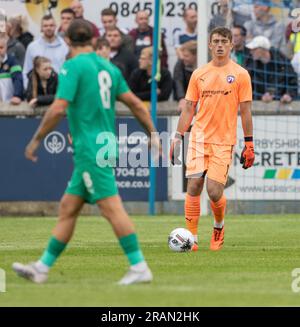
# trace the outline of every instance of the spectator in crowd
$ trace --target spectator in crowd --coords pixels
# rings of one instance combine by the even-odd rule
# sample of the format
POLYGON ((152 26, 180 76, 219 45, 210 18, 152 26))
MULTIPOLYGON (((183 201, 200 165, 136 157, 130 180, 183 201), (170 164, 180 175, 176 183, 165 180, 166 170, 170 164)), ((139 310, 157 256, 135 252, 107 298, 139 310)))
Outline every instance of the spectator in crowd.
POLYGON ((94 45, 96 40, 96 39, 100 37, 100 35, 99 31, 97 27, 93 22, 89 21, 84 18, 84 8, 82 4, 79 0, 73 0, 71 3, 70 7, 75 13, 75 18, 78 18, 83 19, 87 21, 91 24, 93 32, 93 39, 92 41, 94 45))
MULTIPOLYGON (((153 33, 153 28, 149 24, 149 15, 148 11, 138 11, 136 15, 136 20, 137 28, 132 29, 129 33, 133 40, 134 44, 134 53, 138 61, 140 56, 142 49, 153 45, 153 41, 152 37, 153 33)), ((168 57, 166 45, 164 39, 164 35, 161 35, 161 43, 162 51, 160 57, 162 67, 168 67, 168 57)))
MULTIPOLYGON (((147 101, 151 101, 151 84, 152 62, 153 51, 152 47, 147 47, 142 50, 139 61, 139 68, 133 71, 130 77, 129 85, 133 93, 137 96, 142 100, 147 101)), ((157 84, 157 97, 158 101, 167 101, 172 91, 172 78, 170 73, 168 69, 161 67, 161 77, 157 84)))
POLYGON ((240 65, 244 67, 246 63, 250 56, 250 51, 246 46, 246 38, 247 32, 244 26, 240 25, 235 25, 232 29, 233 43, 233 47, 232 54, 231 58, 240 65))
POLYGON ((219 27, 226 27, 230 28, 232 24, 232 18, 231 11, 229 7, 229 0, 219 0, 218 3, 219 12, 217 15, 213 16, 209 23, 208 32, 211 32, 214 28, 219 27))
POLYGON ((32 42, 28 47, 26 52, 23 70, 23 77, 25 90, 27 87, 27 74, 32 70, 33 66, 33 61, 35 57, 40 56, 44 56, 50 60, 55 71, 55 72, 59 72, 60 68, 65 60, 68 53, 69 49, 67 45, 64 40, 55 33, 56 28, 56 24, 54 18, 50 15, 46 15, 42 18, 41 25, 41 30, 43 34, 40 38, 32 42))
POLYGON ((175 100, 179 101, 178 110, 181 112, 185 105, 185 100, 184 100, 189 81, 193 71, 197 68, 197 41, 188 41, 181 46, 182 59, 178 59, 178 60, 174 68, 173 81, 174 79, 174 96, 175 100))
POLYGON ((254 0, 254 11, 255 19, 247 22, 244 25, 247 31, 247 39, 250 40, 257 36, 264 36, 268 38, 271 42, 272 47, 279 49, 282 53, 287 55, 287 49, 285 35, 285 27, 283 23, 277 22, 275 17, 270 11, 271 0, 254 0))
POLYGON ((131 73, 138 65, 138 63, 133 53, 134 52, 129 51, 122 42, 122 38, 120 30, 117 28, 106 31, 108 32, 105 35, 109 43, 111 50, 110 54, 110 58, 112 63, 119 67, 125 79, 128 81, 131 73))
POLYGON ((245 22, 252 19, 253 9, 253 5, 249 1, 241 0, 233 0, 232 3, 232 16, 233 24, 242 26, 246 23, 245 22))
POLYGON ((298 77, 298 95, 300 95, 300 51, 296 52, 298 53, 295 53, 291 62, 291 63, 293 67, 295 72, 297 73, 298 77))
POLYGON ((8 20, 6 24, 6 32, 8 36, 7 49, 8 56, 9 55, 14 56, 19 65, 23 66, 25 55, 25 48, 23 44, 14 37, 14 34, 12 20, 8 20))
POLYGON ((26 91, 26 98, 29 104, 33 108, 37 106, 50 105, 54 100, 55 95, 58 83, 58 76, 51 66, 51 61, 45 57, 37 56, 33 62, 33 67, 32 71, 28 75, 28 87, 26 91))
POLYGON ((9 31, 10 36, 16 39, 24 45, 25 50, 27 49, 28 45, 32 42, 34 38, 32 34, 28 31, 28 20, 26 16, 24 15, 17 15, 8 19, 7 24, 10 25, 10 33, 9 31))
POLYGON ((0 81, 0 102, 9 102, 14 105, 17 105, 21 103, 23 96, 23 86, 22 71, 21 67, 17 62, 15 58, 7 53, 7 46, 8 38, 4 35, 0 35, 0 72, 1 76, 0 81))
POLYGON ((103 37, 98 39, 97 40, 95 47, 96 54, 106 59, 110 60, 110 53, 111 49, 108 40, 103 37))
POLYGON ((128 35, 128 31, 126 29, 120 28, 117 25, 117 16, 115 12, 110 8, 106 8, 101 11, 101 20, 103 27, 104 28, 100 29, 102 35, 103 35, 105 38, 108 31, 116 29, 119 29, 121 36, 123 46, 128 50, 133 52, 134 50, 134 46, 132 36, 128 35))
POLYGON ((70 8, 66 8, 60 11, 60 22, 61 20, 60 26, 58 30, 58 35, 64 39, 65 37, 66 32, 71 23, 75 18, 75 12, 70 8))
POLYGON ((275 48, 271 48, 271 42, 264 36, 257 36, 250 41, 246 46, 250 49, 251 56, 247 62, 247 69, 252 78, 253 94, 254 99, 266 102, 270 102, 273 100, 279 100, 283 103, 290 103, 297 95, 297 76, 288 58, 275 48))
POLYGON ((178 34, 176 39, 175 40, 175 46, 176 52, 178 57, 181 58, 180 46, 184 43, 191 40, 197 40, 197 29, 196 31, 197 25, 197 11, 191 8, 189 8, 184 11, 183 18, 185 25, 186 25, 185 30, 178 34))

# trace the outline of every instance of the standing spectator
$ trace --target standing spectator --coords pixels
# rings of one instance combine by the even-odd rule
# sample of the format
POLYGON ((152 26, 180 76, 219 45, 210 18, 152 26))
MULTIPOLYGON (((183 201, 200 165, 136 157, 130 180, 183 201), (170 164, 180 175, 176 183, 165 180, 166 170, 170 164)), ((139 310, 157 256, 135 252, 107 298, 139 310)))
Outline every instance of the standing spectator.
MULTIPOLYGON (((142 49, 153 45, 153 28, 149 24, 149 13, 146 11, 138 11, 136 15, 136 20, 137 28, 132 29, 129 33, 133 40, 134 44, 134 53, 138 61, 140 56, 142 49)), ((164 35, 161 35, 161 45, 162 51, 160 57, 162 67, 168 67, 168 57, 166 45, 164 39, 164 35)))
POLYGON ((251 20, 251 19, 253 12, 253 5, 251 1, 239 0, 233 0, 232 3, 232 16, 234 25, 244 25, 246 21, 251 20))
POLYGON ((132 72, 138 65, 138 63, 134 56, 133 52, 129 51, 122 42, 121 31, 117 28, 106 31, 108 32, 105 35, 110 45, 111 50, 110 54, 110 58, 112 63, 119 67, 125 79, 128 81, 129 77, 132 72))
POLYGON ((230 28, 232 24, 232 18, 231 11, 229 7, 229 0, 219 0, 218 5, 219 13, 211 18, 209 25, 208 30, 210 33, 214 28, 219 27, 226 27, 230 28))
POLYGON ((110 45, 108 41, 108 40, 103 37, 98 39, 97 40, 95 47, 96 54, 106 59, 110 60, 110 54, 111 50, 110 45))
POLYGON ((44 56, 50 60, 55 71, 59 72, 60 68, 64 62, 69 51, 68 47, 63 39, 55 34, 56 24, 54 18, 50 15, 45 15, 42 19, 41 25, 41 29, 43 34, 40 38, 32 42, 28 47, 26 52, 23 70, 23 75, 24 85, 27 89, 27 74, 32 70, 33 66, 33 61, 35 57, 40 56, 44 56))
POLYGON ((287 49, 285 35, 285 26, 281 22, 277 22, 273 14, 271 14, 270 10, 271 0, 254 0, 254 11, 255 19, 247 22, 244 25, 247 31, 247 39, 250 40, 257 36, 264 36, 270 40, 272 47, 280 50, 283 54, 287 54, 287 49))
POLYGON ((7 53, 12 56, 14 56, 19 65, 23 66, 25 55, 25 48, 23 44, 15 38, 14 33, 14 27, 12 23, 11 24, 12 20, 8 20, 6 24, 6 31, 9 38, 7 44, 7 53))
POLYGON ((84 18, 84 8, 81 2, 77 0, 73 0, 71 3, 70 7, 75 13, 75 18, 83 19, 87 21, 91 24, 93 32, 93 37, 92 41, 94 45, 96 40, 96 39, 100 37, 100 35, 99 31, 97 27, 93 22, 89 21, 84 18))
MULTIPOLYGON (((153 51, 152 47, 147 47, 142 50, 141 55, 139 61, 139 68, 133 71, 130 77, 129 85, 133 93, 137 96, 142 100, 147 101, 151 101, 151 84, 152 62, 153 51)), ((161 77, 157 84, 157 101, 167 101, 172 91, 172 78, 170 73, 168 69, 161 67, 161 77)))
POLYGON ((185 100, 184 100, 189 81, 191 76, 193 72, 197 66, 197 41, 188 41, 181 46, 182 58, 178 60, 174 68, 174 72, 173 76, 174 82, 174 96, 175 100, 179 101, 178 110, 181 112, 185 105, 185 100))
POLYGON ((197 30, 196 32, 197 24, 197 11, 191 8, 189 8, 184 11, 183 19, 185 23, 186 27, 184 31, 179 34, 175 40, 175 46, 176 52, 178 57, 181 58, 180 46, 184 43, 188 41, 193 40, 197 41, 197 30))
POLYGON ((28 30, 28 20, 26 16, 24 15, 17 15, 8 19, 7 25, 8 23, 10 26, 10 35, 17 40, 22 43, 25 49, 26 50, 29 44, 33 41, 34 37, 33 36, 28 30))
POLYGON ((294 55, 292 60, 291 63, 294 69, 298 76, 298 95, 300 95, 300 51, 298 52, 294 55))
POLYGON ((240 65, 244 67, 246 63, 250 56, 250 51, 246 46, 246 38, 247 32, 244 26, 240 25, 237 25, 232 28, 233 44, 233 49, 231 55, 231 59, 238 63, 240 65))
POLYGON ((247 69, 252 78, 253 95, 255 100, 261 100, 267 103, 273 100, 279 100, 283 103, 290 103, 297 95, 297 76, 289 60, 278 50, 274 48, 271 48, 271 43, 265 36, 256 36, 251 42, 246 45, 250 50, 251 56, 247 62, 247 69))
POLYGON ((101 11, 101 20, 103 27, 100 31, 102 36, 106 37, 107 32, 111 30, 113 30, 117 28, 120 31, 122 40, 122 44, 130 51, 134 51, 134 46, 132 36, 128 35, 128 31, 126 29, 120 28, 117 25, 117 16, 115 12, 110 8, 106 8, 101 11))
POLYGON ((58 31, 58 35, 64 39, 65 37, 66 32, 71 23, 75 18, 75 12, 70 8, 64 8, 60 13, 60 19, 61 23, 59 28, 58 31))
POLYGON ((14 105, 17 105, 21 103, 23 96, 23 88, 22 71, 21 67, 17 62, 15 58, 7 53, 7 42, 8 40, 6 36, 2 35, 0 37, 0 72, 1 76, 0 81, 0 102, 9 102, 14 105))
POLYGON ((31 107, 41 106, 46 105, 50 105, 54 100, 55 95, 58 83, 58 76, 51 66, 51 62, 48 58, 38 56, 34 60, 33 65, 33 69, 28 75, 28 87, 26 93, 26 97, 28 102, 31 107))

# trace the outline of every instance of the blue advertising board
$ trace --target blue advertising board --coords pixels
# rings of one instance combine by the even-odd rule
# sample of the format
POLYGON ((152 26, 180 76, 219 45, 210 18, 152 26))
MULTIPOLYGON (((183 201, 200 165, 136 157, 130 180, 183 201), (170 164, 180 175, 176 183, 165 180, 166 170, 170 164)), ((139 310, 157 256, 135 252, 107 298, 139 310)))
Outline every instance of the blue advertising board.
MULTIPOLYGON (((73 166, 72 159, 72 154, 73 150, 68 140, 68 127, 66 118, 61 122, 57 128, 44 139, 38 151, 38 161, 35 163, 25 159, 24 154, 25 147, 29 141, 40 122, 40 119, 34 118, 17 119, 15 118, 0 118, 0 151, 1 155, 0 166, 0 178, 1 182, 0 195, 0 201, 58 201, 63 194, 72 173, 73 166)), ((129 165, 120 167, 116 166, 115 173, 120 194, 124 201, 148 201, 149 177, 149 167, 135 167, 131 165, 129 160, 129 165)), ((129 136, 121 139, 119 143, 120 152, 140 152, 139 148, 143 146, 144 138, 135 136, 136 132, 143 132, 142 128, 136 120, 132 118, 118 118, 116 122, 117 133, 120 125, 125 126, 129 136)), ((167 200, 167 168, 158 167, 157 170, 157 184, 156 201, 162 201, 167 200)), ((167 118, 160 118, 158 121, 158 131, 167 131, 167 118)))

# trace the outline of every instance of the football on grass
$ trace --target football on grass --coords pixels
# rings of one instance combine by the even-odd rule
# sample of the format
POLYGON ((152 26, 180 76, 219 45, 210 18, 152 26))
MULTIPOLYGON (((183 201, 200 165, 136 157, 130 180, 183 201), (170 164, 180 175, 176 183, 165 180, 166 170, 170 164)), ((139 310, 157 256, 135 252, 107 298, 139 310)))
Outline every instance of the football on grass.
POLYGON ((172 251, 179 252, 186 252, 191 251, 192 247, 194 243, 194 239, 192 233, 188 230, 184 228, 175 228, 170 234, 168 238, 168 243, 169 247, 172 251))

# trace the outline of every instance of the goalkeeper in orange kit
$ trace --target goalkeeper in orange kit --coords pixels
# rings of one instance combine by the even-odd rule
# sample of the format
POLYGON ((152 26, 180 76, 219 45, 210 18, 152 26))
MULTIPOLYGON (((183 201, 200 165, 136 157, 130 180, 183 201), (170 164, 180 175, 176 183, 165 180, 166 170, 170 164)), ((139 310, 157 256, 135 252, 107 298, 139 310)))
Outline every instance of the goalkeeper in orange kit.
POLYGON ((186 104, 180 116, 175 136, 172 142, 170 151, 171 163, 176 164, 180 146, 185 132, 187 132, 195 115, 195 122, 191 130, 186 162, 187 191, 185 202, 185 216, 187 227, 193 234, 195 242, 193 250, 198 250, 198 224, 200 213, 200 195, 203 189, 205 177, 207 175, 207 190, 210 200, 211 207, 214 215, 214 226, 210 244, 210 250, 218 250, 222 248, 224 241, 224 220, 226 205, 226 199, 223 193, 232 159, 233 149, 236 142, 237 119, 239 106, 245 140, 245 146, 241 155, 241 163, 244 169, 250 168, 254 164, 253 128, 251 111, 252 95, 251 79, 247 71, 229 58, 233 46, 231 30, 223 27, 214 29, 210 34, 209 41, 209 47, 211 51, 212 59, 209 63, 195 70, 191 77, 185 98, 186 104), (196 107, 199 101, 199 108, 196 114, 196 107))

